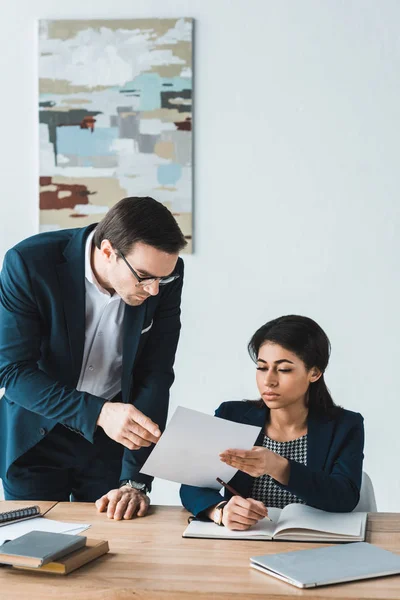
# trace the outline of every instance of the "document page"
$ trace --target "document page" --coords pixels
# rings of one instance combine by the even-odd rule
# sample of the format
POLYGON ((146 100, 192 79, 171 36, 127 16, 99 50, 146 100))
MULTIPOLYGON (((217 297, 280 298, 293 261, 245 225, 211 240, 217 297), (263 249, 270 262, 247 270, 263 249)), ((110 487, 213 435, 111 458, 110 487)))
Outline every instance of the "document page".
POLYGON ((216 480, 217 476, 227 483, 238 470, 220 461, 219 453, 229 448, 244 449, 252 449, 260 431, 259 427, 237 423, 202 413, 188 408, 178 407, 171 419, 165 431, 142 468, 141 473, 184 484, 218 489, 222 488, 216 480))

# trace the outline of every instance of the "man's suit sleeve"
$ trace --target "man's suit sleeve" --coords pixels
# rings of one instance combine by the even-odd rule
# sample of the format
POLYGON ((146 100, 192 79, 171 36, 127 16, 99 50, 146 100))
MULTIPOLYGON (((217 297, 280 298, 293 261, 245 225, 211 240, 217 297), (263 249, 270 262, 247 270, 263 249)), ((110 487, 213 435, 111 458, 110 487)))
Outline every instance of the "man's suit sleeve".
MULTIPOLYGON (((165 428, 168 413, 169 397, 169 390, 174 380, 174 374, 173 367, 181 326, 180 316, 181 312, 181 300, 183 281, 183 261, 179 260, 179 267, 180 277, 172 283, 168 284, 153 317, 153 325, 146 343, 134 367, 133 376, 133 387, 131 401, 135 407, 153 420, 160 428, 162 432, 165 428)), ((129 479, 145 483, 150 487, 153 478, 139 473, 140 470, 154 446, 134 451, 124 450, 123 460, 120 480, 129 479)))
POLYGON ((13 249, 6 254, 0 278, 0 388, 5 387, 7 401, 16 403, 28 410, 66 425, 92 442, 98 416, 104 403, 105 399, 62 385, 40 369, 39 364, 41 356, 42 323, 33 291, 27 266, 17 250, 13 249))

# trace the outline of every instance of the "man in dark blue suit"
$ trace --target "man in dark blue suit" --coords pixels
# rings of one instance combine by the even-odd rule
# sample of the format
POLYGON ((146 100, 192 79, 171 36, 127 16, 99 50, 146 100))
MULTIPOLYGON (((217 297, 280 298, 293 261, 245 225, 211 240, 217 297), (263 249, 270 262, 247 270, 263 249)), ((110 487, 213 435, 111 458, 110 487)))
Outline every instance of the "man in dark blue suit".
POLYGON ((177 256, 187 243, 172 214, 161 204, 150 198, 125 198, 115 205, 98 225, 37 235, 23 241, 7 252, 0 278, 0 388, 5 387, 5 395, 0 401, 0 471, 6 498, 23 500, 96 501, 98 509, 117 519, 146 515, 151 478, 139 472, 166 423, 170 387, 174 379, 173 366, 180 330, 180 309, 184 262, 177 256))

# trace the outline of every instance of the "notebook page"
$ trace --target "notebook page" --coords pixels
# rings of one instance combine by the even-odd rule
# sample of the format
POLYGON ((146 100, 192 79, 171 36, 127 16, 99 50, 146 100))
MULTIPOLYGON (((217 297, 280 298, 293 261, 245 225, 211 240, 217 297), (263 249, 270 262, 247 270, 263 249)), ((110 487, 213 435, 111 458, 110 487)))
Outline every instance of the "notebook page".
POLYGON ((267 519, 263 519, 246 531, 239 531, 231 530, 225 527, 221 527, 210 521, 199 521, 193 520, 188 526, 184 532, 183 536, 186 537, 222 538, 233 539, 246 539, 256 537, 265 537, 266 539, 271 538, 274 534, 275 524, 267 519))
POLYGON ((293 533, 300 530, 304 530, 324 532, 332 534, 352 536, 360 536, 362 531, 363 524, 366 517, 366 513, 357 512, 347 513, 333 513, 324 511, 301 504, 288 504, 282 511, 276 529, 276 534, 289 530, 293 533))
POLYGON ((276 526, 277 523, 278 525, 279 519, 283 509, 275 507, 267 507, 268 513, 269 518, 274 522, 275 526, 276 526))
POLYGON ((61 522, 48 519, 47 518, 37 517, 24 521, 10 524, 1 528, 0 531, 0 544, 4 543, 7 540, 12 540, 26 533, 33 531, 43 531, 59 533, 77 534, 89 528, 90 524, 73 523, 61 522))

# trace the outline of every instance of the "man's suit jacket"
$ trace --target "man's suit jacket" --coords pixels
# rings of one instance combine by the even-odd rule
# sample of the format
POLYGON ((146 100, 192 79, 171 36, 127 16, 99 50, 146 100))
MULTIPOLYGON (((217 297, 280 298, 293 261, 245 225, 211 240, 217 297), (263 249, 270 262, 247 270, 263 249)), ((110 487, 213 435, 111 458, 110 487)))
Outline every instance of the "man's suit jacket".
MULTIPOLYGON (((362 473, 364 437, 363 417, 358 413, 342 409, 338 409, 334 417, 321 416, 310 412, 308 418, 307 453, 307 466, 290 460, 290 475, 288 485, 277 484, 304 500, 306 504, 326 511, 337 512, 350 512, 358 504, 362 473)), ((215 416, 240 423, 249 424, 264 428, 268 409, 264 406, 260 408, 254 402, 224 402, 216 411, 215 416)), ((181 485, 180 494, 183 505, 196 516, 222 500, 218 491, 207 488, 181 485)), ((231 482, 232 487, 245 497, 250 497, 254 478, 238 470, 231 482)), ((255 444, 261 446, 263 441, 263 431, 261 431, 255 444)), ((229 500, 232 495, 225 489, 225 499, 229 500)))
MULTIPOLYGON (((81 369, 85 338, 85 243, 88 235, 95 225, 84 228, 39 234, 22 242, 7 252, 0 278, 0 387, 6 387, 5 395, 0 401, 0 475, 4 478, 10 465, 20 456, 32 447, 59 422, 92 442, 98 416, 104 403, 104 399, 76 389, 81 369)), ((180 276, 177 280, 161 288, 158 295, 147 299, 142 305, 135 307, 126 305, 124 315, 122 393, 123 403, 131 402, 160 426, 161 430, 165 428, 169 398, 169 389, 174 379, 173 366, 180 330, 180 307, 183 278, 183 261, 179 258, 176 269, 180 276)), ((120 479, 130 478, 150 484, 151 478, 138 473, 151 448, 143 448, 137 451, 124 450, 120 479)))

